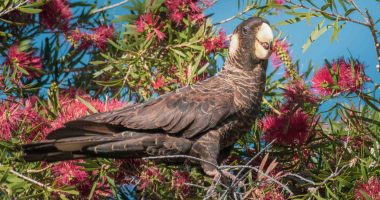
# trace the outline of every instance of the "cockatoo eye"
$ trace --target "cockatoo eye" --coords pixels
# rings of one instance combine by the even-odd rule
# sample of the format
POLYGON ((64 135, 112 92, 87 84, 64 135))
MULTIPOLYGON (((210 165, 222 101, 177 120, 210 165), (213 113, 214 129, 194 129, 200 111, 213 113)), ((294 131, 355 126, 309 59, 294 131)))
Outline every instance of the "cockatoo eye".
POLYGON ((245 27, 242 27, 242 34, 247 35, 249 31, 247 26, 243 26, 245 27))

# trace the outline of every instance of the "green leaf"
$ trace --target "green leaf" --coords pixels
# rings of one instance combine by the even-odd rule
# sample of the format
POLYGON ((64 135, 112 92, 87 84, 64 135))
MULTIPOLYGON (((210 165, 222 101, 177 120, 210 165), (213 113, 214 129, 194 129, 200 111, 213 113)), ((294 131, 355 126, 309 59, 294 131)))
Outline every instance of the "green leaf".
POLYGON ((41 12, 42 10, 43 9, 30 8, 24 7, 20 7, 17 9, 21 12, 31 14, 36 14, 41 12))
POLYGON ((312 43, 322 35, 328 30, 330 26, 323 26, 325 19, 323 19, 316 27, 312 32, 309 37, 305 44, 302 46, 303 52, 304 53, 309 48, 312 43))
POLYGON ((98 111, 87 101, 79 96, 76 96, 76 98, 82 102, 86 107, 94 113, 98 113, 98 111))
POLYGON ((355 8, 352 8, 348 9, 345 13, 345 15, 346 17, 350 15, 352 12, 356 11, 356 9, 355 8))

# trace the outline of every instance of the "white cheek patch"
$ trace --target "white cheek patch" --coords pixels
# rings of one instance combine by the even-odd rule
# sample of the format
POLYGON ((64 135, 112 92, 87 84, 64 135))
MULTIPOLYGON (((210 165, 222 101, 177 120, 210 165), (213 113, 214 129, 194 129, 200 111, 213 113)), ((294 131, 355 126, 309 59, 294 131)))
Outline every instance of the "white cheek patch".
POLYGON ((265 42, 272 41, 273 39, 273 33, 271 28, 268 24, 264 23, 263 23, 260 28, 257 34, 257 39, 258 39, 263 42, 265 42))
POLYGON ((262 59, 267 59, 270 55, 270 51, 269 49, 265 49, 260 43, 261 41, 262 43, 267 42, 269 45, 273 40, 273 34, 272 30, 268 24, 264 23, 263 23, 257 33, 255 43, 255 52, 254 52, 257 58, 262 59), (260 41, 257 41, 258 40, 260 41))
POLYGON ((233 34, 231 38, 230 46, 229 49, 229 53, 232 55, 234 55, 239 47, 239 38, 238 34, 233 34))

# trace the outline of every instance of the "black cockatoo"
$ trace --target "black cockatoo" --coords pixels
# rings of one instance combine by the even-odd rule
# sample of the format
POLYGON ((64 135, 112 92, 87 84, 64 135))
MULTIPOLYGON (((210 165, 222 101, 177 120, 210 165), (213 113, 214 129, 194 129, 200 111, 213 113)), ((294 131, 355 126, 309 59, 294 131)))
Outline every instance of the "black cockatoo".
MULTIPOLYGON (((258 17, 253 17, 244 21, 235 29, 231 39, 228 56, 222 70, 215 76, 190 86, 184 87, 149 101, 125 107, 114 111, 94 114, 66 123, 64 127, 50 133, 44 141, 22 145, 25 161, 55 161, 96 157, 119 158, 137 158, 149 156, 172 155, 191 155, 208 161, 217 164, 229 153, 235 143, 243 134, 247 133, 258 114, 265 86, 268 60, 272 50, 273 33, 267 21, 258 17)), ((215 176, 219 173, 212 164, 200 163, 205 173, 210 176, 215 176)))

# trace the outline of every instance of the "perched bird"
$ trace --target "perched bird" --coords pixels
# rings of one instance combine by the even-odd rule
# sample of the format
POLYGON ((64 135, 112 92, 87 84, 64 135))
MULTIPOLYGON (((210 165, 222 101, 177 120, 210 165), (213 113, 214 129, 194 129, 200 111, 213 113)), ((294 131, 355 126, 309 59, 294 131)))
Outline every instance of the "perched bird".
MULTIPOLYGON (((231 38, 228 56, 222 70, 215 76, 191 86, 184 87, 144 103, 135 104, 115 111, 94 114, 66 123, 64 127, 51 132, 44 141, 22 145, 25 161, 55 161, 93 157, 122 158, 137 158, 149 156, 172 155, 190 155, 217 164, 227 156, 238 139, 248 131, 259 113, 261 101, 265 87, 268 58, 271 54, 272 49, 273 33, 267 21, 258 17, 252 17, 242 22, 235 30, 231 38)), ((208 176, 215 176, 219 173, 214 166, 201 161, 200 165, 208 176)))

